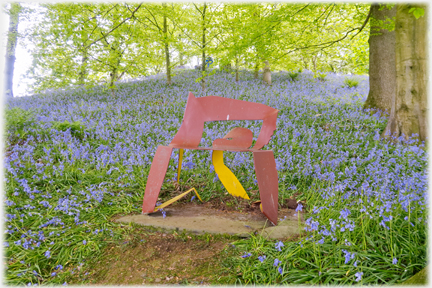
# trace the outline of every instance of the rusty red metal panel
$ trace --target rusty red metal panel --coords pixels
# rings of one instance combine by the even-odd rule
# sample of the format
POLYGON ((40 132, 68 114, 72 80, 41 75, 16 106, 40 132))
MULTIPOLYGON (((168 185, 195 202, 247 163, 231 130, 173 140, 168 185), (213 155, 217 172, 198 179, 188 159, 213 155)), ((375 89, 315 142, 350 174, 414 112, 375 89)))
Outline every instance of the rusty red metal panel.
POLYGON ((234 148, 241 148, 245 149, 249 148, 252 144, 253 140, 253 133, 249 129, 240 127, 235 127, 224 136, 223 139, 217 139, 213 141, 212 147, 215 149, 220 150, 220 149, 227 150, 234 148))
POLYGON ((197 148, 201 140, 204 126, 204 118, 203 111, 197 98, 191 93, 189 93, 188 101, 187 102, 183 119, 181 126, 179 130, 171 142, 169 146, 178 147, 187 147, 190 149, 197 148))
POLYGON ((269 150, 265 151, 257 151, 253 152, 255 169, 262 206, 262 210, 264 215, 275 225, 277 225, 278 207, 278 177, 273 151, 269 150))
POLYGON ((278 110, 263 104, 233 99, 217 96, 208 96, 204 97, 196 98, 199 103, 204 111, 204 121, 215 121, 238 120, 262 120, 269 115, 278 110))
POLYGON ((268 115, 263 119, 263 123, 257 140, 253 148, 254 149, 260 149, 264 146, 267 145, 270 140, 271 137, 276 129, 276 125, 277 119, 278 110, 275 109, 275 111, 268 115))
POLYGON ((169 145, 176 148, 191 149, 198 147, 201 140, 205 121, 211 121, 244 120, 263 120, 263 124, 254 149, 260 149, 269 142, 271 136, 276 128, 276 122, 278 110, 263 104, 215 96, 209 96, 197 98, 191 93, 189 93, 188 100, 186 107, 182 124, 179 130, 169 145))
POLYGON ((150 170, 146 185, 142 209, 142 213, 149 213, 153 212, 166 173, 171 155, 173 148, 165 146, 158 146, 157 150, 154 157, 150 170))

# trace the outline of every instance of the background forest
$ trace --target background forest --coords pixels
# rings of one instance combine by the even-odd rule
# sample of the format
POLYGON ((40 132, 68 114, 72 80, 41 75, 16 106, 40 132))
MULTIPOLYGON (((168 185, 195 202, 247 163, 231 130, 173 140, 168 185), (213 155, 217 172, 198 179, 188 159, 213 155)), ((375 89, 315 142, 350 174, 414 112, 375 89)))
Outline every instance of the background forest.
POLYGON ((48 89, 63 88, 75 85, 91 85, 104 82, 110 87, 117 81, 165 72, 169 84, 174 76, 172 69, 186 64, 202 66, 203 82, 206 75, 205 59, 210 56, 213 60, 212 67, 232 67, 235 71, 239 69, 262 70, 266 60, 272 70, 296 71, 303 69, 314 71, 365 74, 368 70, 368 4, 341 4, 329 3, 324 5, 319 3, 300 4, 284 3, 241 4, 231 3, 162 3, 158 4, 120 3, 103 3, 95 4, 79 3, 27 5, 25 9, 18 5, 11 10, 21 14, 21 19, 40 19, 19 34, 18 40, 30 46, 33 60, 27 77, 34 79, 33 91, 38 92, 48 89))

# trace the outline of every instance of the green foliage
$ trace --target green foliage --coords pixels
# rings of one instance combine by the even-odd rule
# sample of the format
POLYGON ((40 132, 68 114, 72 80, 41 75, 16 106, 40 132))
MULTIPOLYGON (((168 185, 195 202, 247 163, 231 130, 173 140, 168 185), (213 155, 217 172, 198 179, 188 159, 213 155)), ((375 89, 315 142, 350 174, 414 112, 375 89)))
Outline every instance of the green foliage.
POLYGON ((35 124, 34 113, 32 110, 25 110, 19 107, 15 107, 11 109, 6 109, 5 113, 6 115, 6 137, 14 136, 19 139, 23 139, 27 136, 29 132, 27 128, 35 124))
POLYGON ((201 82, 203 80, 201 79, 206 79, 206 78, 215 74, 217 70, 215 69, 213 69, 209 71, 204 71, 201 73, 201 77, 197 77, 199 78, 195 79, 195 83, 201 82))
POLYGON ((29 71, 30 76, 35 80, 34 91, 38 92, 48 89, 70 87, 76 85, 86 85, 91 86, 101 82, 106 82, 108 87, 112 87, 116 81, 126 77, 146 75, 149 66, 153 66, 155 60, 160 49, 150 48, 147 41, 151 41, 151 32, 144 35, 144 31, 136 20, 124 21, 136 9, 139 4, 96 4, 78 3, 70 4, 70 3, 41 4, 44 9, 43 15, 38 15, 42 20, 40 24, 32 27, 29 39, 32 43, 33 64, 29 71))
POLYGON ((409 13, 413 13, 413 14, 415 17, 417 19, 423 16, 424 16, 425 12, 423 8, 416 7, 412 7, 411 9, 410 7, 409 13))
POLYGON ((327 73, 321 72, 317 72, 315 73, 314 74, 314 78, 319 80, 320 81, 324 82, 326 79, 327 73))
MULTIPOLYGON (((368 24, 359 35, 351 28, 363 25, 370 4, 298 3, 265 3, 243 4, 231 3, 222 5, 214 3, 192 4, 179 4, 81 3, 41 4, 43 10, 39 15, 30 13, 27 17, 36 17, 43 20, 30 29, 28 40, 32 42, 33 63, 29 72, 34 81, 33 90, 38 92, 48 89, 64 88, 77 85, 89 87, 101 82, 106 83, 108 88, 115 87, 115 83, 122 79, 156 74, 186 62, 193 56, 202 58, 203 54, 212 56, 215 61, 214 66, 230 64, 237 69, 261 69, 264 61, 268 60, 273 70, 295 71, 301 68, 313 71, 327 71, 330 64, 333 72, 365 74, 368 70, 368 24), (167 69, 167 57, 171 61, 167 69)), ((209 75, 201 75, 201 81, 209 75)))
POLYGON ((290 76, 291 81, 295 81, 301 72, 288 72, 289 78, 290 76))
POLYGON ((359 83, 359 80, 351 78, 345 78, 344 82, 345 86, 350 88, 357 87, 359 83))
POLYGON ((84 137, 84 134, 86 130, 84 125, 80 122, 79 121, 75 121, 71 123, 67 120, 63 122, 53 122, 53 128, 60 131, 65 131, 69 129, 70 129, 72 135, 81 139, 84 137))
MULTIPOLYGON (((402 207, 398 207, 392 214, 393 218, 389 224, 390 230, 385 229, 372 220, 372 216, 377 217, 379 215, 366 215, 362 210, 363 204, 352 197, 343 198, 343 193, 334 192, 334 196, 325 200, 311 189, 305 189, 303 193, 310 208, 308 212, 304 214, 305 218, 313 216, 312 210, 322 206, 319 215, 320 223, 330 223, 342 215, 337 212, 349 207, 353 221, 357 223, 356 228, 348 233, 339 231, 334 234, 334 240, 318 242, 323 237, 316 231, 308 232, 294 241, 285 241, 281 252, 276 251, 274 241, 269 241, 260 235, 254 236, 249 240, 241 240, 233 243, 238 251, 236 256, 227 258, 225 264, 227 270, 236 267, 235 273, 231 273, 231 283, 235 281, 239 284, 292 284, 301 283, 309 285, 342 285, 356 282, 356 273, 363 273, 369 275, 357 282, 376 285, 384 283, 393 284, 403 281, 419 270, 417 259, 426 260, 426 227, 421 225, 417 220, 421 213, 419 208, 411 212, 408 222, 403 220, 408 214, 402 207), (278 273, 277 269, 272 265, 275 259, 281 261, 282 273, 278 273), (356 251, 347 259, 343 251, 356 251), (251 252, 251 257, 241 258, 246 252, 251 252), (261 263, 257 258, 264 255, 266 259, 261 263), (415 224, 415 230, 409 225, 410 221, 415 224), (397 258, 397 263, 392 263, 393 258, 397 258)), ((377 203, 381 200, 361 195, 362 200, 367 198, 371 202, 377 203)))

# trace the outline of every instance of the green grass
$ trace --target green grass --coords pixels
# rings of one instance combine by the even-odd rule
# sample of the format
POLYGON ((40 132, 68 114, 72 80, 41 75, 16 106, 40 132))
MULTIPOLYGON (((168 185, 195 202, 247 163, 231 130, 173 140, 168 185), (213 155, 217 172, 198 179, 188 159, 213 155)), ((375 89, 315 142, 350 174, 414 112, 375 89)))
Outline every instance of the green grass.
POLYGON ((344 82, 345 86, 350 88, 357 87, 359 84, 359 80, 355 79, 345 78, 344 82))

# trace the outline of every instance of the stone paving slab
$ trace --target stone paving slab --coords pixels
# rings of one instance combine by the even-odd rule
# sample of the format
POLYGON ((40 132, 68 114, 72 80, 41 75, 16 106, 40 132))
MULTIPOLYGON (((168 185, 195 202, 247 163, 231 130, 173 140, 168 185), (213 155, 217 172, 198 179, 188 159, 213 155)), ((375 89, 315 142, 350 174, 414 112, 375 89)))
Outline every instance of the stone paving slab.
POLYGON ((271 239, 282 239, 294 236, 299 233, 298 226, 298 218, 294 217, 292 211, 279 211, 279 218, 284 220, 278 222, 278 226, 273 226, 263 214, 253 214, 234 212, 224 213, 218 210, 200 206, 186 207, 174 206, 165 208, 166 214, 165 219, 160 212, 144 215, 144 214, 124 216, 114 221, 128 223, 132 222, 140 225, 157 227, 162 229, 180 231, 185 230, 197 234, 202 234, 206 233, 215 234, 223 234, 236 235, 242 237, 248 237, 253 233, 261 233, 262 235, 271 239))

